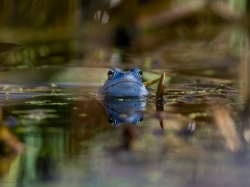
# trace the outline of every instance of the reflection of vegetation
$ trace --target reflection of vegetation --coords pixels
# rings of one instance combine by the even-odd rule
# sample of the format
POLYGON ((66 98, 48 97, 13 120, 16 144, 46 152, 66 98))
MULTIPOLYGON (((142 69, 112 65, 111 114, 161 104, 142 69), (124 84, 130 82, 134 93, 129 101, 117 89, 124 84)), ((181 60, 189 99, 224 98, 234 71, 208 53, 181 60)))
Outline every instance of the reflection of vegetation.
POLYGON ((25 141, 27 148, 26 152, 23 155, 18 167, 22 167, 22 171, 23 172, 19 173, 19 177, 18 181, 20 181, 24 186, 28 185, 31 181, 48 181, 55 180, 58 165, 62 160, 66 147, 66 141, 67 137, 64 131, 58 130, 53 133, 46 132, 46 133, 39 132, 35 133, 27 133, 22 136, 23 141, 25 141))
MULTIPOLYGON (((59 165, 68 149, 67 145, 68 137, 67 132, 68 122, 70 119, 70 113, 67 106, 62 106, 54 105, 54 110, 51 109, 51 106, 43 106, 42 110, 39 105, 29 104, 29 103, 25 105, 15 105, 5 109, 10 114, 19 116, 20 124, 16 127, 13 130, 23 142, 25 142, 26 149, 23 155, 18 156, 18 161, 16 158, 13 162, 10 167, 10 172, 14 174, 7 175, 9 181, 13 181, 13 183, 17 183, 22 186, 28 185, 33 181, 49 181, 57 179, 57 173, 59 165), (56 119, 49 113, 56 113, 61 117, 56 119), (22 120, 22 118, 27 118, 26 120, 22 120), (35 119, 34 115, 37 116, 35 119), (27 115, 31 114, 32 116, 27 115)), ((53 102, 59 102, 57 99, 53 102)))

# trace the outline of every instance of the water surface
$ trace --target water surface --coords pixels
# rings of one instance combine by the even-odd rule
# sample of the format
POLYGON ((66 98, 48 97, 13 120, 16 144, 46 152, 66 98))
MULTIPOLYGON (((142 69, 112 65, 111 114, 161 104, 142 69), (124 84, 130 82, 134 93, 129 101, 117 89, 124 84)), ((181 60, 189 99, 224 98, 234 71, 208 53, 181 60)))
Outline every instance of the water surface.
MULTIPOLYGON (((1 159, 1 165, 6 166, 2 171, 2 183, 6 186, 10 185, 17 186, 69 186, 136 186, 140 185, 147 186, 163 186, 167 184, 171 186, 244 186, 248 184, 249 164, 247 137, 248 128, 241 125, 240 119, 237 113, 243 105, 238 99, 239 94, 237 90, 229 85, 214 83, 187 83, 183 84, 170 84, 166 90, 164 103, 156 103, 154 97, 146 99, 130 99, 106 100, 89 93, 99 87, 69 86, 62 85, 55 88, 48 85, 38 86, 10 85, 3 87, 0 96, 5 119, 12 117, 19 121, 11 130, 26 146, 26 151, 21 154, 16 154, 11 157, 7 155, 1 159), (240 140, 240 149, 235 145, 231 148, 221 128, 214 119, 216 114, 224 114, 220 118, 228 118, 237 124, 233 129, 240 140), (215 107, 223 107, 218 112, 215 107)), ((231 131, 226 129, 231 125, 225 124, 225 128, 230 136, 231 131)), ((151 91, 154 96, 154 90, 151 91)))

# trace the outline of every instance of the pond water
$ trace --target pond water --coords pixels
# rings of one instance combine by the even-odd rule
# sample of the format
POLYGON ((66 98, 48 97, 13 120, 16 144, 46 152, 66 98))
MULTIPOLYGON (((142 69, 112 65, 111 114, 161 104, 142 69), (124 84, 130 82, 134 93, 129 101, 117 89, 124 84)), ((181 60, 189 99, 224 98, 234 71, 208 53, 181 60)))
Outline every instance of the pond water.
MULTIPOLYGON (((101 97, 94 96, 91 92, 100 88, 95 86, 57 85, 2 85, 2 90, 0 95, 4 118, 11 131, 25 146, 25 152, 14 155, 9 147, 6 154, 1 159, 1 185, 6 186, 114 186, 231 186, 246 186, 249 182, 250 163, 248 150, 249 132, 248 128, 242 125, 239 111, 243 106, 239 96, 238 90, 229 85, 214 83, 189 83, 184 84, 172 83, 165 89, 164 101, 156 102, 154 96, 143 99, 123 99, 107 100, 101 97)), ((169 78, 174 82, 178 82, 179 76, 169 78)), ((155 89, 149 91, 154 95, 155 89)))

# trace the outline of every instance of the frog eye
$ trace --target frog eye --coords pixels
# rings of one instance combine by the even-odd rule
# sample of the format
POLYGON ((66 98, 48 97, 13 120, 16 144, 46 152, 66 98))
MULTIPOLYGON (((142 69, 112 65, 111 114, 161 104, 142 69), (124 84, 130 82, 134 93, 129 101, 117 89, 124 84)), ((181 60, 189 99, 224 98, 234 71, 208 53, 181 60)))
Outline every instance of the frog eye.
POLYGON ((108 74, 108 79, 111 80, 114 76, 115 75, 115 71, 112 69, 108 71, 107 76, 108 74))
POLYGON ((138 76, 141 77, 142 77, 143 73, 140 69, 138 72, 138 76))
POLYGON ((140 78, 142 78, 143 73, 140 69, 136 68, 131 69, 130 71, 135 73, 137 77, 138 76, 140 78))
POLYGON ((116 121, 114 117, 111 115, 109 115, 109 117, 108 121, 111 125, 115 126, 116 125, 116 121))
POLYGON ((138 117, 136 123, 138 123, 143 121, 143 117, 138 117))

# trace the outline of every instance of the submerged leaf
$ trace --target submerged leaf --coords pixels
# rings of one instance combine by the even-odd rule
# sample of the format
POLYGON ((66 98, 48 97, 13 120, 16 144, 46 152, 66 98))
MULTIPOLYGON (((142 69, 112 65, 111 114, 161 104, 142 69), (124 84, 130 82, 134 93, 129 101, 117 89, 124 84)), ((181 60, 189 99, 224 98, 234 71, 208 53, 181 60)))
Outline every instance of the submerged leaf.
POLYGON ((0 53, 1 53, 14 50, 19 49, 25 47, 25 46, 18 44, 10 43, 0 42, 0 53))

